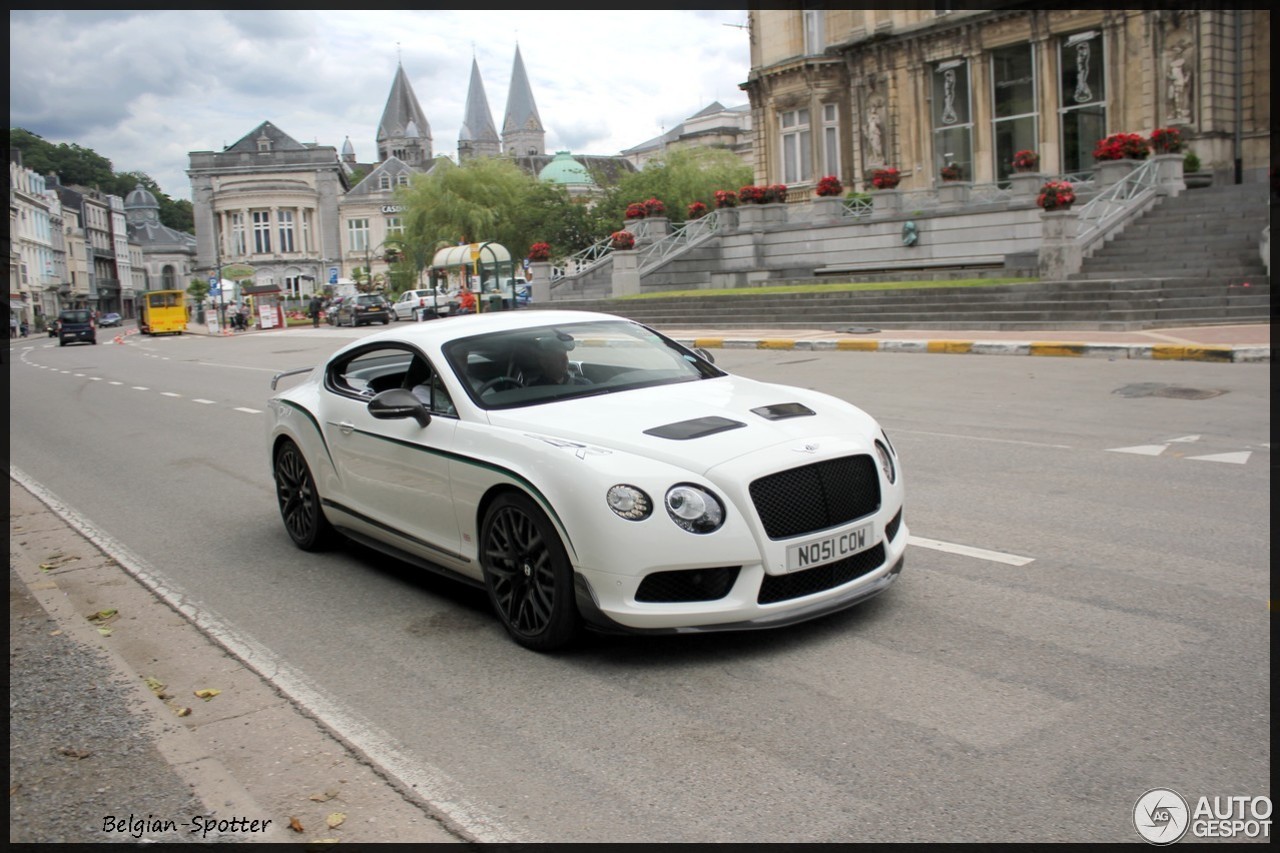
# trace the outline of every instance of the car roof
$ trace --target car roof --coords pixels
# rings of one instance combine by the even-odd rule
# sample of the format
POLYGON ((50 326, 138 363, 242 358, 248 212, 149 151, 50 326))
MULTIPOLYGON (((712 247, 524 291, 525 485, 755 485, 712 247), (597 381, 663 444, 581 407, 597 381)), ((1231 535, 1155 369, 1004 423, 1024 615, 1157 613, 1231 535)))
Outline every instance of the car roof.
POLYGON ((558 309, 521 309, 464 315, 446 318, 427 323, 400 324, 353 342, 337 352, 382 340, 409 342, 428 349, 438 348, 452 340, 487 333, 538 327, 555 324, 569 324, 594 321, 632 322, 620 316, 598 312, 558 309))

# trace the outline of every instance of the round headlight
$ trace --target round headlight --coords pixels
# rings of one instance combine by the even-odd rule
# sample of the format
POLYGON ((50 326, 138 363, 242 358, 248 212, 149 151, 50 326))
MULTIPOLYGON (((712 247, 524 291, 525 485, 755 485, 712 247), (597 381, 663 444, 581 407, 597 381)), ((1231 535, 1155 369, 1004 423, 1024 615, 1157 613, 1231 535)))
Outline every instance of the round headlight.
POLYGON ((888 483, 893 484, 896 479, 896 468, 891 454, 885 444, 878 440, 875 440, 875 447, 883 473, 888 483))
POLYGON ((665 503, 669 515, 676 524, 687 531, 700 534, 713 532, 723 524, 725 516, 724 509, 718 498, 710 492, 698 486, 690 484, 677 484, 667 491, 665 503))
POLYGON ((611 510, 621 518, 638 521, 650 516, 652 509, 652 501, 644 491, 636 487, 625 484, 620 484, 612 486, 607 492, 606 500, 611 510))

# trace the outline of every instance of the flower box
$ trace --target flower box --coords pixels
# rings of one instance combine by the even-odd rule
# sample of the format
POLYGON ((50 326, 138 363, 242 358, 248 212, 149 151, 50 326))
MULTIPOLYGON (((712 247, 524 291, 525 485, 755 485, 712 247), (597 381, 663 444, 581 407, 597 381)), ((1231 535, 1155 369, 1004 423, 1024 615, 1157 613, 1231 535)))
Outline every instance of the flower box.
POLYGON ((1039 153, 1028 149, 1017 151, 1012 160, 1012 166, 1015 173, 1035 173, 1039 167, 1040 159, 1039 153))
POLYGON ((635 236, 629 231, 625 230, 621 230, 610 234, 611 248, 616 251, 622 251, 633 250, 635 246, 635 236))
POLYGON ((1037 198, 1037 205, 1046 211, 1054 211, 1069 210, 1076 200, 1076 196, 1073 185, 1067 181, 1049 181, 1043 185, 1037 198))
POLYGON ((819 180, 815 188, 816 195, 820 197, 839 197, 843 192, 843 186, 839 179, 833 175, 823 177, 819 180))
POLYGON ((896 189, 900 182, 901 178, 901 174, 898 169, 890 167, 879 168, 873 169, 868 180, 868 185, 872 188, 878 190, 889 190, 896 189))
POLYGON ((551 248, 547 242, 539 242, 531 245, 528 254, 528 258, 531 262, 546 261, 550 260, 550 254, 551 248))

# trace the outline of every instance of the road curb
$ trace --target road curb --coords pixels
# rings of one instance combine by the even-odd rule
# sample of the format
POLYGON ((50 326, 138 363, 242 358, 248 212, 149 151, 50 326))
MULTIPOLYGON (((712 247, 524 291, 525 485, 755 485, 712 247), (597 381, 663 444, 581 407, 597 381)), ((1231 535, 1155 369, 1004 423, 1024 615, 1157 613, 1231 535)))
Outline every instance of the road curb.
POLYGON ((1270 346, 1232 346, 1157 344, 1089 343, 1050 341, 997 341, 941 339, 923 340, 806 340, 790 338, 753 338, 697 337, 676 339, 686 346, 708 349, 736 349, 960 354, 1037 356, 1042 357, 1081 357, 1138 360, 1176 360, 1230 363, 1270 363, 1270 346))

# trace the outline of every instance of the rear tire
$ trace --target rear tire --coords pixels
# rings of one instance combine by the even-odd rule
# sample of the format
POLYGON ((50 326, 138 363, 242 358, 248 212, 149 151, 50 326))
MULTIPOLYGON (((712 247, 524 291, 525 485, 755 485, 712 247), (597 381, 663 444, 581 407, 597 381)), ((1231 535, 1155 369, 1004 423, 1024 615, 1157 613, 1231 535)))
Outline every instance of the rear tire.
POLYGON ((575 603, 573 573, 566 552, 555 528, 546 515, 525 494, 509 493, 497 497, 486 513, 482 527, 480 560, 489 598, 505 628, 517 643, 532 650, 544 652, 563 648, 575 639, 581 628, 581 619, 575 603))
POLYGON ((300 450, 293 441, 286 441, 277 452, 273 468, 279 507, 286 530, 296 546, 305 551, 321 551, 330 547, 338 540, 338 535, 325 517, 314 479, 300 450))

